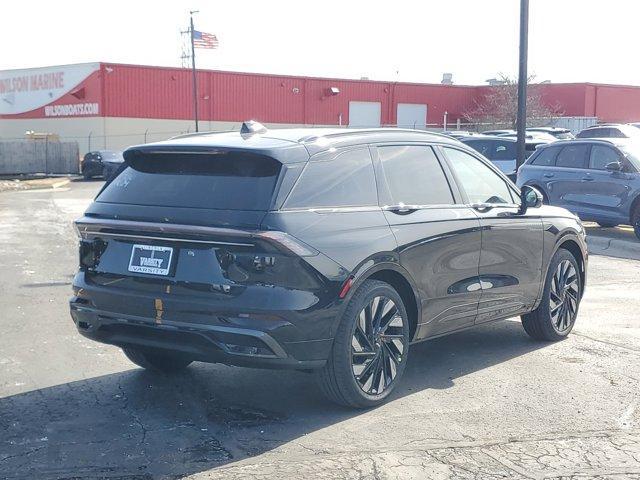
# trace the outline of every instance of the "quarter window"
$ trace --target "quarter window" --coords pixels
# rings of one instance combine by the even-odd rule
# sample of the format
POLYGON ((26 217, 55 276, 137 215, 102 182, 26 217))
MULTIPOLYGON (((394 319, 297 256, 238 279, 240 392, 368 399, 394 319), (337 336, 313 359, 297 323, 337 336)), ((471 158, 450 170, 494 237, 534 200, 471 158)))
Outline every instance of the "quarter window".
POLYGON ((531 164, 539 166, 553 166, 555 163, 556 157, 560 149, 558 148, 548 147, 542 149, 540 153, 532 160, 531 164))
POLYGON ((358 206, 372 206, 378 204, 374 171, 369 151, 366 147, 340 153, 327 160, 311 160, 307 165, 284 205, 285 208, 306 208, 329 207, 358 206))
POLYGON ((560 152, 557 157, 556 162, 556 167, 577 168, 585 168, 586 164, 586 160, 589 152, 589 145, 582 144, 584 145, 575 145, 565 146, 560 152))
POLYGON ((610 163, 615 162, 619 162, 620 158, 616 151, 609 147, 600 145, 592 145, 591 152, 589 162, 589 168, 599 170, 605 170, 605 166, 610 163))
POLYGON ((448 182, 440 164, 432 148, 425 146, 411 145, 413 146, 384 146, 378 148, 379 156, 381 162, 383 175, 391 197, 388 202, 395 205, 402 203, 409 205, 449 205, 455 202, 448 182))
POLYGON ((495 172, 481 161, 465 152, 456 149, 444 147, 444 149, 454 171, 461 186, 466 193, 470 203, 492 203, 501 204, 514 202, 511 192, 506 182, 495 172))

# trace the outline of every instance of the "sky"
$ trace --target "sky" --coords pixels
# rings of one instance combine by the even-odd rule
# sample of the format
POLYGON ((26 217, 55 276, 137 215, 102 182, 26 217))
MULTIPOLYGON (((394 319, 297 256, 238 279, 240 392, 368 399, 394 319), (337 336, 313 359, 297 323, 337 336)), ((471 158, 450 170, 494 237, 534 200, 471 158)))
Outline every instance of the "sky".
MULTIPOLYGON (((455 84, 481 84, 498 74, 517 75, 518 60, 519 0, 418 0, 414 1, 306 0, 245 0, 227 1, 105 0, 99 1, 31 0, 27 2, 4 1, 0 9, 0 70, 96 61, 181 67, 182 48, 187 38, 179 33, 188 28, 189 10, 199 10, 194 19, 197 30, 216 34, 221 42, 218 50, 196 50, 197 68, 345 78, 439 83, 444 72, 452 73, 455 84)), ((530 0, 529 72, 539 81, 566 82, 593 82, 640 85, 638 22, 640 18, 640 0, 530 0)))

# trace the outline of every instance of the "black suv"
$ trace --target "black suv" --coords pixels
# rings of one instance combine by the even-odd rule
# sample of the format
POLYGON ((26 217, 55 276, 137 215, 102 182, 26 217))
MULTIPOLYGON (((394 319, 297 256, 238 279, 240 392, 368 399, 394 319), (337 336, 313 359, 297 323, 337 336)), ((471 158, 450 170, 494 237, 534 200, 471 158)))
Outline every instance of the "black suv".
POLYGON ((322 389, 331 400, 357 408, 381 403, 393 391, 405 368, 411 343, 521 314, 525 332, 539 340, 560 340, 573 328, 584 286, 587 260, 584 231, 577 217, 562 208, 541 205, 543 197, 530 186, 519 191, 495 166, 461 143, 444 135, 395 129, 289 129, 268 131, 259 125, 245 124, 241 133, 200 134, 131 148, 124 153, 126 165, 103 189, 76 225, 80 236, 80 270, 74 280, 71 314, 82 336, 121 347, 131 360, 142 367, 167 371, 181 370, 194 360, 246 366, 315 370, 322 389))

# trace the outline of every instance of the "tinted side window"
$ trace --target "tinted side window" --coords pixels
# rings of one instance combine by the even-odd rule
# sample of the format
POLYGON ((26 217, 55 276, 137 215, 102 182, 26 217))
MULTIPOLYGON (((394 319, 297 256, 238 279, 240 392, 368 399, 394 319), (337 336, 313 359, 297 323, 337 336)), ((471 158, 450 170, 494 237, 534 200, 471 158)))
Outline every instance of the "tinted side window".
POLYGON ((599 138, 606 137, 609 129, 605 128, 589 128, 578 133, 577 138, 599 138))
POLYGON ((555 165, 556 157, 560 149, 558 148, 544 148, 531 162, 532 165, 545 166, 551 166, 555 165))
POLYGON ((484 156, 490 159, 490 142, 484 141, 477 140, 473 141, 464 142, 469 146, 480 153, 484 156))
POLYGON ((619 155, 613 148, 605 146, 599 145, 592 145, 591 152, 589 162, 589 169, 605 170, 605 166, 609 163, 613 162, 617 162, 621 160, 619 155))
POLYGON ((586 168, 586 159, 589 152, 589 145, 570 145, 564 147, 559 153, 556 159, 556 166, 560 167, 575 168, 586 168))
POLYGON ((608 137, 613 138, 627 138, 627 136, 620 130, 616 128, 610 128, 608 137))
POLYGON ((340 207, 345 206, 370 206, 377 205, 377 194, 372 162, 368 148, 364 147, 357 149, 343 152, 326 160, 317 161, 311 160, 305 168, 284 205, 285 208, 340 207))
POLYGON ((444 149, 460 184, 468 196, 470 203, 513 203, 514 201, 509 188, 504 180, 491 169, 479 160, 465 152, 456 149, 444 147, 444 149))
POLYGON ((493 143, 492 156, 488 157, 489 159, 496 160, 512 160, 516 158, 516 142, 497 141, 493 143))
POLYGON ((409 205, 438 205, 453 204, 454 200, 450 187, 443 170, 434 152, 431 147, 414 145, 412 146, 384 146, 378 148, 379 156, 385 181, 391 196, 390 202, 395 205, 402 203, 409 205))

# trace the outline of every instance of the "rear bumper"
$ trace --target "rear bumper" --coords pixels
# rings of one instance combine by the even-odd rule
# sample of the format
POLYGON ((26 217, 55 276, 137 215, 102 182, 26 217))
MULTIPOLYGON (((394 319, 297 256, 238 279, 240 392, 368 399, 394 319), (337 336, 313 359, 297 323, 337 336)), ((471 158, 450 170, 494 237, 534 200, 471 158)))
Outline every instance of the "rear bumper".
POLYGON ((86 281, 83 273, 79 273, 74 280, 74 295, 70 300, 70 313, 79 333, 92 340, 121 347, 152 348, 184 353, 199 361, 262 368, 312 369, 322 367, 329 355, 333 341, 331 330, 338 308, 333 305, 318 311, 312 309, 283 311, 264 311, 253 313, 245 304, 243 309, 235 312, 228 307, 223 309, 218 300, 204 301, 200 296, 197 305, 194 298, 181 298, 158 295, 166 310, 153 313, 146 310, 136 311, 135 305, 154 304, 154 299, 140 292, 125 291, 97 285, 86 281))
MULTIPOLYGON (((151 348, 183 353, 198 361, 261 368, 313 369, 324 365, 325 360, 298 360, 272 337, 268 334, 262 331, 229 327, 182 324, 175 322, 157 323, 152 319, 120 315, 116 316, 79 305, 72 299, 70 303, 71 315, 80 334, 92 340, 121 347, 151 348)), ((310 348, 322 351, 330 348, 330 340, 304 342, 310 348)))

